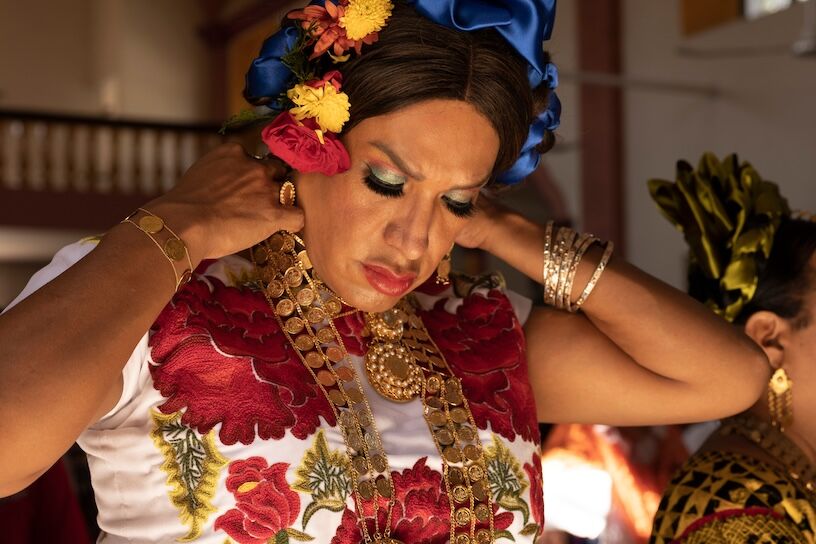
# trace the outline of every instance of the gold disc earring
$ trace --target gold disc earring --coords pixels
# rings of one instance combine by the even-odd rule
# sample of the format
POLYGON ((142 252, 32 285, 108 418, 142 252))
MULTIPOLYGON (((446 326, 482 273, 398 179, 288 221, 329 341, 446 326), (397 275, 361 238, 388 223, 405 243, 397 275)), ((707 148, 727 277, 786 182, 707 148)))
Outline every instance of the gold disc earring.
POLYGON ((769 412, 771 417, 772 424, 781 431, 784 431, 785 427, 790 425, 793 419, 792 398, 792 390, 793 382, 783 368, 779 368, 774 373, 769 381, 767 391, 769 412))
POLYGON ((295 205, 296 199, 296 190, 294 184, 290 180, 286 180, 281 186, 279 193, 279 201, 282 206, 287 207, 291 207, 295 205))
POLYGON ((440 262, 437 268, 436 273, 436 284, 446 286, 450 284, 449 276, 451 272, 451 253, 453 248, 446 254, 440 262))

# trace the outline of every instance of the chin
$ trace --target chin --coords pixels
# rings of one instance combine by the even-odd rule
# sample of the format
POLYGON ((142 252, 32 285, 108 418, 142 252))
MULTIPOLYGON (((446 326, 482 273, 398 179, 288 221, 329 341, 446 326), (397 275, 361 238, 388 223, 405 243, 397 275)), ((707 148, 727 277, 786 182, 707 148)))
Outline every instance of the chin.
POLYGON ((376 313, 388 310, 395 306, 401 297, 388 296, 380 292, 367 285, 357 287, 347 290, 342 290, 336 291, 341 298, 350 306, 364 312, 369 312, 376 313))

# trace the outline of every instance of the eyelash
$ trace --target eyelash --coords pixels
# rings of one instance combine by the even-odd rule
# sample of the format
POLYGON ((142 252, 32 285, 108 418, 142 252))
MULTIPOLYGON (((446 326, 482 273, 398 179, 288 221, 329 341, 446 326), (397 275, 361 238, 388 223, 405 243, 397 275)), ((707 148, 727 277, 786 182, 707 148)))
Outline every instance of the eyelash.
MULTIPOLYGON (((364 178, 364 182, 369 189, 381 196, 388 198, 400 198, 403 194, 402 185, 392 187, 388 184, 380 180, 369 170, 364 178)), ((474 214, 475 208, 472 202, 463 203, 455 201, 444 195, 443 200, 448 211, 456 216, 465 218, 470 217, 474 214)))

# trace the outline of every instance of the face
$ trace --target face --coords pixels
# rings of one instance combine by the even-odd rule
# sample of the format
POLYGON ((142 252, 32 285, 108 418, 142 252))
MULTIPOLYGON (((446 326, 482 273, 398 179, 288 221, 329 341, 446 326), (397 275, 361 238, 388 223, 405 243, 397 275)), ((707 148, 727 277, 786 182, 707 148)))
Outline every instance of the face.
POLYGON ((468 103, 451 100, 434 100, 416 104, 393 113, 364 120, 345 135, 344 142, 349 152, 352 166, 347 172, 330 177, 317 173, 299 174, 296 178, 299 204, 305 211, 304 238, 317 275, 350 305, 365 311, 383 311, 393 306, 399 299, 429 278, 468 221, 481 188, 489 179, 499 148, 499 137, 490 122, 468 103))

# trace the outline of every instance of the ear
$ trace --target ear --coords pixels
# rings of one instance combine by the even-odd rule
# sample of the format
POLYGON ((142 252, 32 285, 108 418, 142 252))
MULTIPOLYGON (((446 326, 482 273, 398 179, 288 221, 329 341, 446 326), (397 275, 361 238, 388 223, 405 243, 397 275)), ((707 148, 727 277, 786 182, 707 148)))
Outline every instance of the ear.
POLYGON ((772 312, 766 311, 759 311, 749 317, 744 328, 745 333, 750 337, 762 348, 774 369, 780 368, 783 364, 785 356, 785 348, 788 343, 791 327, 787 320, 772 312))

